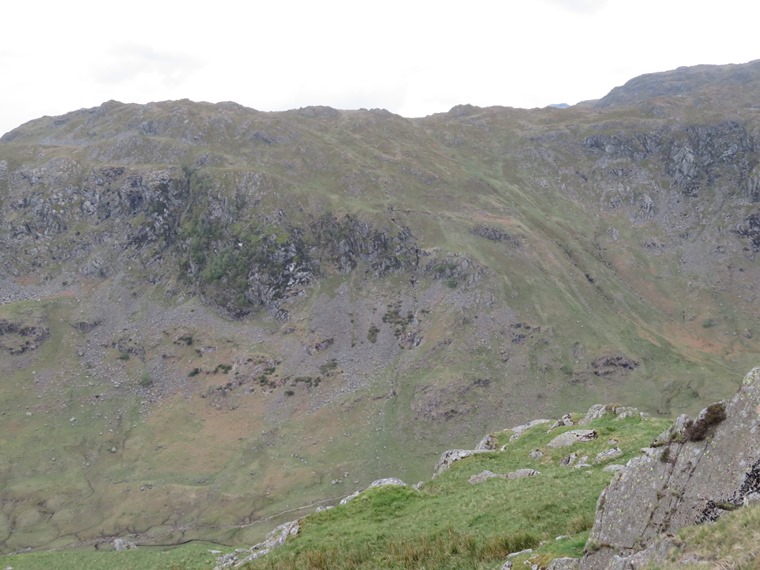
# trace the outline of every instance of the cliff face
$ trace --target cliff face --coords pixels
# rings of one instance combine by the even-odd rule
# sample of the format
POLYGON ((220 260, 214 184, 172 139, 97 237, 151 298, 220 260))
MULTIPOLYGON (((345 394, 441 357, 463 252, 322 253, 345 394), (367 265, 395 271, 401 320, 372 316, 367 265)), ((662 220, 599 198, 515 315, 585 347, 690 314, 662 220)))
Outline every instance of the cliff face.
POLYGON ((229 540, 249 523, 333 493, 332 481, 369 481, 388 474, 419 479, 438 452, 506 424, 583 408, 597 401, 620 401, 662 414, 691 411, 734 391, 730 372, 747 369, 757 349, 760 220, 755 63, 737 67, 677 70, 678 89, 661 87, 673 78, 654 75, 616 91, 596 106, 534 110, 458 106, 449 112, 413 121, 380 110, 342 111, 319 107, 265 114, 230 103, 211 105, 184 101, 131 105, 116 102, 28 123, 3 136, 0 145, 0 322, 9 323, 0 336, 0 432, 15 434, 0 470, 4 488, 13 490, 5 550, 122 531, 128 523, 118 514, 136 488, 147 505, 169 500, 179 505, 168 521, 146 508, 136 512, 137 529, 169 539, 214 534, 229 540), (31 477, 62 485, 49 505, 19 484, 31 477), (108 507, 83 522, 73 516, 92 495, 108 507), (137 466, 131 476, 120 470, 126 463, 137 466), (230 507, 211 499, 234 496, 230 507))
POLYGON ((642 567, 657 551, 657 538, 673 534, 683 527, 717 520, 722 514, 760 500, 760 441, 757 434, 760 429, 760 368, 756 368, 747 374, 739 391, 730 401, 711 404, 694 419, 681 415, 673 426, 654 441, 651 447, 644 450, 642 456, 629 462, 626 469, 617 474, 599 498, 595 522, 587 547, 588 555, 582 560, 581 569, 626 568, 626 559, 632 567, 642 567))

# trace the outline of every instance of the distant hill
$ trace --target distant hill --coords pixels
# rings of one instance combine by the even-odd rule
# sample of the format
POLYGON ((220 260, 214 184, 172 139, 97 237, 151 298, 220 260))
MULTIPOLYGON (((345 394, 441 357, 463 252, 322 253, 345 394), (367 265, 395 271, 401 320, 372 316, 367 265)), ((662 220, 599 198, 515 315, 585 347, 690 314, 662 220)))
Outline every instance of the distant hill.
POLYGON ((757 90, 760 79, 760 59, 745 64, 737 65, 701 65, 689 67, 683 67, 670 71, 643 75, 630 80, 625 85, 615 88, 596 104, 600 107, 632 104, 658 97, 693 97, 695 102, 714 92, 728 99, 736 97, 747 97, 757 90))

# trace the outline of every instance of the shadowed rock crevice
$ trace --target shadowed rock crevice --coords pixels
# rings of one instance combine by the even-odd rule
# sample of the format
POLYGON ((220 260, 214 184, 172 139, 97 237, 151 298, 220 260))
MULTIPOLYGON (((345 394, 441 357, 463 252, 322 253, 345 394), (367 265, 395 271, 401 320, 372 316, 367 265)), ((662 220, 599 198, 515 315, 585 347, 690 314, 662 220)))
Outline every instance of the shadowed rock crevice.
POLYGON ((50 332, 48 327, 41 323, 37 323, 31 324, 26 322, 3 319, 0 319, 0 348, 12 355, 17 355, 34 350, 49 336, 50 332))

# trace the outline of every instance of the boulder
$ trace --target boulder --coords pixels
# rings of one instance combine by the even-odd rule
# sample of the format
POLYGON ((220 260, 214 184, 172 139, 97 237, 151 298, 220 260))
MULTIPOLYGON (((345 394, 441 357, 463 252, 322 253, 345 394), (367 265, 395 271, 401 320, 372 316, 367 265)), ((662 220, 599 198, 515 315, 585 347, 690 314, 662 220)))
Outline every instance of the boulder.
POLYGON ((339 505, 344 505, 359 496, 365 490, 361 489, 360 489, 341 499, 339 503, 339 505))
POLYGON ((471 484, 478 484, 492 478, 511 479, 517 479, 527 477, 535 476, 540 474, 540 472, 536 470, 528 468, 523 468, 504 474, 497 474, 489 470, 485 470, 477 474, 470 477, 468 481, 471 484))
POLYGON ((117 551, 121 551, 135 549, 136 547, 135 543, 122 538, 116 538, 113 543, 114 549, 117 551))
POLYGON ((487 451, 493 451, 497 449, 497 440, 492 434, 485 435, 474 449, 480 451, 482 450, 487 451))
POLYGON ((405 482, 397 478, 383 478, 372 482, 367 488, 358 490, 342 499, 339 503, 339 505, 343 505, 354 499, 367 490, 387 486, 401 486, 405 487, 408 486, 405 482))
POLYGON ((496 474, 489 470, 485 470, 477 474, 471 476, 467 481, 471 484, 478 484, 483 482, 491 478, 504 478, 504 474, 496 474))
POLYGON ((583 429, 585 430, 573 430, 562 433, 551 440, 547 445, 552 448, 557 448, 569 446, 578 443, 591 441, 597 438, 597 432, 594 430, 583 429))
POLYGON ((623 456, 623 452, 619 447, 616 447, 603 451, 597 454, 595 458, 595 463, 600 464, 617 458, 623 456))
POLYGON ((268 534, 265 541, 254 546, 250 550, 239 549, 231 553, 218 558, 215 570, 220 570, 228 568, 238 568, 256 559, 266 555, 272 550, 284 544, 289 537, 297 535, 300 530, 300 519, 279 525, 268 534))
POLYGON ((642 415, 636 407, 625 407, 618 404, 596 404, 591 407, 583 418, 577 423, 580 425, 587 425, 593 421, 604 417, 608 415, 615 415, 617 418, 622 419, 638 415, 642 415))
POLYGON ((589 409, 583 418, 579 421, 579 425, 587 425, 591 422, 595 420, 599 419, 605 416, 611 412, 611 408, 609 405, 601 404, 595 404, 589 409))
POLYGON ((560 465, 563 466, 572 466, 575 462, 578 456, 576 452, 572 452, 572 453, 565 457, 560 461, 560 465))
POLYGON ((475 454, 491 452, 488 450, 470 450, 455 449, 451 450, 448 450, 443 453, 434 467, 433 479, 449 469, 452 464, 460 460, 475 454))
POLYGON ((577 469, 593 467, 592 466, 588 461, 589 461, 589 455, 585 455, 581 457, 573 467, 577 469))
POLYGON ((404 481, 397 478, 390 477, 392 478, 384 478, 373 481, 367 488, 369 489, 387 486, 401 486, 405 487, 408 486, 404 481))
POLYGON ((572 419, 570 414, 565 414, 559 419, 554 422, 550 427, 548 431, 552 431, 554 429, 558 427, 572 426, 574 423, 572 419))
POLYGON ((513 441, 518 438, 522 435, 528 430, 538 425, 544 425, 542 424, 552 423, 551 420, 545 419, 536 419, 524 424, 511 428, 512 434, 509 441, 513 441))
POLYGON ((522 468, 507 474, 507 479, 515 479, 535 476, 540 474, 540 472, 536 470, 528 468, 522 468))
POLYGON ((687 423, 691 421, 689 417, 685 414, 678 416, 674 423, 666 430, 663 433, 656 437, 651 446, 655 448, 670 444, 671 442, 678 441, 682 441, 686 438, 684 435, 687 423))

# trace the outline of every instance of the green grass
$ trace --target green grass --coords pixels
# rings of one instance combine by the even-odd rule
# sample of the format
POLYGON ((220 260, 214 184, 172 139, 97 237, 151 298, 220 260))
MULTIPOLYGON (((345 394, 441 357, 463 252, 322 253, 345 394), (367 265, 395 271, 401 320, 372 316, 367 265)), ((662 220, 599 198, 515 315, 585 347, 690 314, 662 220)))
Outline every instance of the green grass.
POLYGON ((614 438, 626 454, 615 462, 623 462, 633 457, 670 423, 665 420, 618 419, 606 418, 593 423, 599 437, 592 442, 561 449, 546 448, 548 440, 570 428, 555 429, 547 435, 545 426, 538 426, 514 442, 509 442, 510 431, 497 434, 498 444, 507 446, 504 451, 481 454, 459 461, 439 477, 423 485, 419 491, 406 487, 387 487, 369 490, 345 505, 311 515, 303 520, 300 533, 279 550, 248 566, 249 570, 268 569, 332 568, 343 569, 418 568, 498 568, 508 553, 530 548, 536 549, 532 555, 546 561, 558 556, 580 556, 593 519, 596 500, 611 476, 598 465, 585 469, 562 467, 558 462, 572 451, 589 456, 591 464, 597 453, 611 447, 607 440, 614 438), (540 470, 539 476, 512 480, 492 479, 477 485, 468 484, 469 477, 486 469, 503 473, 526 467, 540 470), (530 450, 541 448, 545 456, 536 460, 529 458, 530 450))
POLYGON ((225 553, 232 549, 209 543, 197 543, 169 549, 157 547, 144 548, 144 547, 119 552, 86 550, 53 552, 39 552, 24 554, 0 556, 0 567, 11 567, 15 570, 184 570, 208 570, 214 567, 218 554, 212 554, 210 550, 219 550, 225 553))
POLYGON ((717 522, 687 527, 681 530, 674 542, 675 546, 668 555, 665 563, 658 565, 653 564, 648 567, 652 570, 674 570, 684 568, 705 568, 705 564, 688 563, 681 560, 707 560, 711 568, 720 568, 736 570, 757 570, 760 566, 760 505, 756 504, 724 514, 717 522))

